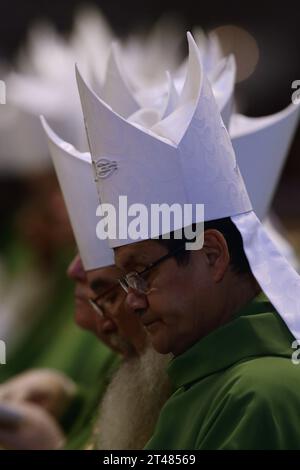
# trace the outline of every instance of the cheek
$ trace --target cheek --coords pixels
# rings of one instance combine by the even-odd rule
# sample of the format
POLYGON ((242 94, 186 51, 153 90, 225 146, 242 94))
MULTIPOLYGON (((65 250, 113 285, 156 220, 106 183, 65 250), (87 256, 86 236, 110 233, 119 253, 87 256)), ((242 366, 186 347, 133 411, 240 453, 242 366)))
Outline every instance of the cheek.
POLYGON ((94 331, 96 327, 95 323, 95 315, 93 311, 91 311, 90 306, 84 301, 80 299, 76 299, 75 302, 75 320, 77 325, 82 328, 85 329, 89 330, 94 331))
POLYGON ((143 350, 143 349, 146 344, 147 339, 146 333, 143 326, 138 317, 134 314, 127 314, 129 315, 124 314, 119 321, 116 321, 118 328, 119 333, 121 337, 122 337, 130 343, 135 347, 137 351, 143 350))
POLYGON ((122 333, 128 337, 132 331, 136 331, 137 325, 139 321, 137 315, 133 313, 129 312, 128 312, 122 307, 116 309, 112 312, 111 317, 116 324, 118 328, 122 333))
POLYGON ((173 310, 174 298, 171 294, 173 293, 166 290, 160 289, 152 293, 148 297, 148 306, 147 311, 150 311, 151 313, 165 322, 169 316, 171 310, 173 310))
POLYGON ((176 335, 173 330, 172 326, 168 325, 162 321, 157 323, 151 327, 148 331, 150 341, 152 346, 158 353, 163 354, 167 354, 171 352, 173 348, 174 342, 174 337, 176 340, 176 335))
POLYGON ((175 317, 179 316, 185 311, 187 303, 190 298, 190 287, 188 281, 188 277, 183 270, 176 268, 170 269, 162 276, 158 276, 152 286, 153 292, 148 296, 149 308, 154 312, 159 314, 168 323, 176 321, 175 317))
POLYGON ((158 316, 161 320, 169 329, 169 333, 174 336, 181 334, 186 335, 194 331, 198 331, 202 329, 202 322, 205 322, 205 316, 207 308, 207 297, 209 290, 207 283, 200 279, 195 280, 185 272, 183 270, 180 275, 174 276, 166 282, 158 289, 149 296, 149 309, 158 316))

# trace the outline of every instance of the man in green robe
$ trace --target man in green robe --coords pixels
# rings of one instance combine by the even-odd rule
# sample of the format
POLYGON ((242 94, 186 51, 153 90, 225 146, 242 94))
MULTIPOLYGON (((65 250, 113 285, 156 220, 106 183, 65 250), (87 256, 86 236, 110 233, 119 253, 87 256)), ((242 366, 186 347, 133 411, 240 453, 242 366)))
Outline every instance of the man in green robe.
POLYGON ((180 248, 181 240, 144 241, 138 244, 138 249, 132 245, 115 250, 117 262, 125 267, 130 258, 129 272, 135 272, 134 265, 144 268, 163 258, 163 262, 147 272, 147 281, 142 290, 137 282, 135 289, 130 284, 126 302, 140 315, 155 349, 162 353, 172 352, 174 356, 167 369, 173 393, 163 408, 153 435, 145 449, 300 449, 299 419, 300 415, 300 367, 292 359, 294 338, 273 306, 262 293, 251 271, 245 255, 241 238, 237 230, 229 219, 205 223, 204 248, 197 252, 188 252, 180 248))
POLYGON ((214 331, 172 361, 168 369, 174 393, 162 411, 155 433, 147 445, 146 449, 278 449, 300 449, 299 429, 300 407, 299 391, 300 379, 300 368, 291 361, 293 338, 271 304, 263 296, 259 296, 240 309, 231 322, 214 331))

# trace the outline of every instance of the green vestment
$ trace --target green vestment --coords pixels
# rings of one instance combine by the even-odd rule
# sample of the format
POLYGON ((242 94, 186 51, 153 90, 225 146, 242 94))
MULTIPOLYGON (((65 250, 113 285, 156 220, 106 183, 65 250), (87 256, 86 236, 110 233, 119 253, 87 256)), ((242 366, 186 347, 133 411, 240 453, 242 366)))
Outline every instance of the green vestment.
POLYGON ((154 434, 147 444, 146 449, 294 449, 300 449, 300 365, 292 364, 292 343, 294 339, 272 305, 260 296, 239 311, 230 322, 209 334, 183 353, 172 360, 168 369, 174 392, 162 409, 154 434))

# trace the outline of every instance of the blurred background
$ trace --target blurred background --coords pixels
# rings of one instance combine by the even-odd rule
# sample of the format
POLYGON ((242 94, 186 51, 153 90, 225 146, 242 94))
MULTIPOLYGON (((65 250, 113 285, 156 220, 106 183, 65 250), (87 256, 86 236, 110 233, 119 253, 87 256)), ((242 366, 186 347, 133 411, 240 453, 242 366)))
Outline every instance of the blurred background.
MULTIPOLYGON (((32 315, 27 313, 11 315, 13 311, 32 311, 32 306, 44 304, 47 298, 61 297, 61 279, 68 263, 76 249, 62 199, 42 137, 36 121, 32 120, 32 114, 44 113, 61 127, 66 127, 63 137, 72 139, 75 130, 68 127, 69 106, 74 96, 67 85, 75 60, 84 63, 85 50, 101 64, 107 58, 110 40, 116 36, 129 50, 131 37, 143 38, 146 44, 154 34, 161 40, 162 57, 167 57, 169 47, 179 63, 186 55, 185 31, 201 27, 207 33, 214 31, 220 40, 224 55, 234 52, 237 64, 237 79, 235 95, 238 110, 248 116, 258 117, 276 113, 291 104, 292 82, 300 78, 300 19, 298 2, 254 2, 172 1, 72 1, 32 1, 2 0, 0 7, 0 79, 5 81, 7 86, 7 105, 0 105, 0 296, 2 302, 0 317, 0 332, 3 339, 15 336, 16 325, 11 317, 27 319, 32 315), (20 124, 13 128, 11 122, 20 124), (163 35, 168 32, 167 40, 163 35)), ((286 237, 300 254, 300 130, 298 129, 289 152, 272 205, 272 211, 279 219, 286 237)), ((70 286, 65 279, 64 296, 69 296, 65 303, 72 302, 70 286)), ((20 344, 18 337, 9 342, 13 351, 13 344, 20 344)), ((145 53, 145 66, 152 61, 145 53)), ((64 306, 55 304, 56 310, 64 306)))

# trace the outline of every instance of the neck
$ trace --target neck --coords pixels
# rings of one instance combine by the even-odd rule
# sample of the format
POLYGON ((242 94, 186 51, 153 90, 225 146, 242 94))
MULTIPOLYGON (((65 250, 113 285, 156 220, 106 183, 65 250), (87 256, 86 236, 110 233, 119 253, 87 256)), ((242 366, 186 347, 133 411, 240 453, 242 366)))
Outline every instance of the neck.
POLYGON ((177 356, 181 354, 191 347, 192 345, 223 325, 229 322, 236 313, 244 306, 258 295, 261 289, 253 276, 245 275, 238 275, 229 271, 219 285, 218 290, 216 290, 213 297, 211 307, 211 314, 210 319, 204 327, 202 324, 200 329, 194 328, 194 333, 188 342, 183 342, 178 345, 172 351, 173 355, 177 356))
POLYGON ((223 310, 219 320, 219 326, 220 326, 226 323, 244 306, 256 297, 259 293, 261 289, 254 277, 246 274, 241 274, 239 275, 231 273, 230 277, 228 281, 224 287, 224 291, 223 300, 225 297, 225 302, 223 302, 223 310), (228 295, 227 292, 233 293, 233 295, 228 295))

